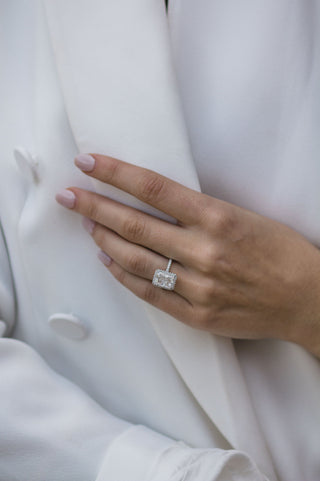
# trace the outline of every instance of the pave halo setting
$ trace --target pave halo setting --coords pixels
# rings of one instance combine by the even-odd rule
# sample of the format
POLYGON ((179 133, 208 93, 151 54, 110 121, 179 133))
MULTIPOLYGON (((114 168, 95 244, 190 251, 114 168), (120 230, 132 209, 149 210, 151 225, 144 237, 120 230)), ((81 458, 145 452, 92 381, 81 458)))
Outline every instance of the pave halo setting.
POLYGON ((158 269, 156 269, 156 270, 153 277, 152 284, 157 287, 168 290, 174 290, 177 278, 177 275, 169 271, 172 263, 172 259, 169 259, 168 264, 166 270, 158 269))

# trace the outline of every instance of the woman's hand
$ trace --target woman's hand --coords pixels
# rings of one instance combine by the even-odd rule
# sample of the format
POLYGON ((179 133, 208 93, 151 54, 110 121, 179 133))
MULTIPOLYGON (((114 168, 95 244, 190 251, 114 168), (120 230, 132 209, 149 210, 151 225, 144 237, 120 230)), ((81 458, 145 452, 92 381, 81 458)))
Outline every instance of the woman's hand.
POLYGON ((84 225, 103 252, 99 256, 115 278, 139 297, 190 326, 228 337, 249 339, 276 338, 299 343, 320 357, 320 252, 302 236, 287 226, 247 210, 195 191, 149 170, 109 157, 94 154, 80 156, 74 161, 86 174, 125 191, 177 219, 177 226, 97 194, 75 187, 60 192, 56 198, 61 204, 85 216, 84 225), (152 285, 153 274, 157 268, 165 269, 169 258, 174 260, 170 271, 178 275, 174 291, 168 291, 152 285))

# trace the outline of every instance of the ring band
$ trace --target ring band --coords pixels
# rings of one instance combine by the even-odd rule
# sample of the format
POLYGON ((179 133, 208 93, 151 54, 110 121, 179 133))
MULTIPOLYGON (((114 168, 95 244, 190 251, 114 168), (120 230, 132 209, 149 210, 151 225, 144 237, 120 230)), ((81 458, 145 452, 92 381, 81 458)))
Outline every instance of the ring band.
POLYGON ((177 278, 177 275, 169 271, 172 263, 172 259, 168 259, 168 264, 166 270, 158 269, 156 269, 153 277, 152 284, 157 287, 168 290, 174 290, 177 278))

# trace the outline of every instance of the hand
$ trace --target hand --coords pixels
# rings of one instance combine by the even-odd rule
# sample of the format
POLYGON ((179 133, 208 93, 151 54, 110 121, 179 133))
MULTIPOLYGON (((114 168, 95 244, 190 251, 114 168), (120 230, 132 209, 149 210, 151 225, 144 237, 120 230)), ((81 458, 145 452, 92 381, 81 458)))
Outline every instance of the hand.
POLYGON ((228 337, 247 339, 276 338, 299 343, 320 357, 320 252, 301 235, 287 226, 252 212, 190 189, 152 171, 106 156, 94 154, 81 156, 74 162, 88 175, 125 191, 177 219, 177 225, 169 223, 103 196, 75 187, 60 192, 55 198, 63 205, 85 216, 85 225, 96 243, 103 251, 99 256, 114 277, 139 297, 190 326, 228 337), (168 258, 174 259, 170 270, 178 275, 174 291, 169 291, 153 286, 151 282, 156 268, 166 269, 168 258))

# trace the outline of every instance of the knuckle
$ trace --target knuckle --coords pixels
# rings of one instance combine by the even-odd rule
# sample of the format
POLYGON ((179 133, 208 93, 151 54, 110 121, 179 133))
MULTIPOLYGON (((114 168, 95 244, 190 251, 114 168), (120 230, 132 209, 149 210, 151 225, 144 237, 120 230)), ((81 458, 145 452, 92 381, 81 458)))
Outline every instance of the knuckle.
POLYGON ((145 230, 145 222, 140 218, 136 217, 128 220, 124 223, 123 227, 124 237, 131 241, 135 242, 139 242, 144 236, 145 230))
POLYGON ((229 210, 231 209, 219 209, 215 214, 213 221, 213 227, 215 231, 225 235, 232 233, 235 227, 236 223, 236 218, 234 214, 229 210))
POLYGON ((197 317, 197 324, 199 329, 206 331, 215 332, 217 329, 220 322, 220 319, 219 310, 218 306, 210 306, 210 308, 201 309, 197 317))
POLYGON ((114 275, 117 280, 118 280, 120 284, 125 285, 126 281, 126 271, 124 269, 120 269, 116 271, 114 275))
POLYGON ((160 176, 156 173, 151 173, 149 172, 143 176, 140 183, 139 188, 139 192, 142 200, 148 203, 156 201, 162 198, 165 194, 166 183, 164 178, 160 176))
POLYGON ((198 215, 197 224, 200 225, 204 226, 206 228, 211 225, 212 219, 212 210, 213 208, 212 203, 212 199, 207 196, 203 194, 201 194, 197 202, 198 208, 198 215))
POLYGON ((98 204, 96 201, 96 200, 91 199, 88 203, 87 209, 86 216, 92 219, 97 220, 98 216, 98 204))
POLYGON ((143 297, 144 300, 151 304, 156 304, 159 298, 159 293, 158 288, 154 286, 150 283, 144 288, 143 297))
POLYGON ((216 245, 212 242, 213 243, 207 243, 203 245, 199 252, 197 262, 198 268, 202 273, 207 274, 214 272, 219 256, 218 249, 216 245))
POLYGON ((121 166, 120 162, 117 159, 110 157, 108 159, 108 167, 106 171, 106 175, 109 182, 112 183, 115 181, 118 176, 121 166))
POLYGON ((191 327, 202 330, 208 330, 208 328, 210 321, 210 313, 209 309, 205 308, 201 308, 203 309, 198 309, 194 312, 190 322, 191 327))
POLYGON ((100 247, 102 247, 104 243, 105 236, 104 233, 104 229, 103 227, 99 225, 95 225, 94 229, 92 233, 92 236, 96 244, 100 247))
POLYGON ((144 275, 146 271, 146 261, 141 255, 135 254, 128 257, 126 264, 128 268, 129 271, 135 273, 142 275, 144 275))
POLYGON ((207 279, 203 282, 194 287, 194 291, 196 300, 200 305, 206 306, 210 305, 211 306, 216 296, 217 289, 216 288, 215 281, 211 278, 207 279))

